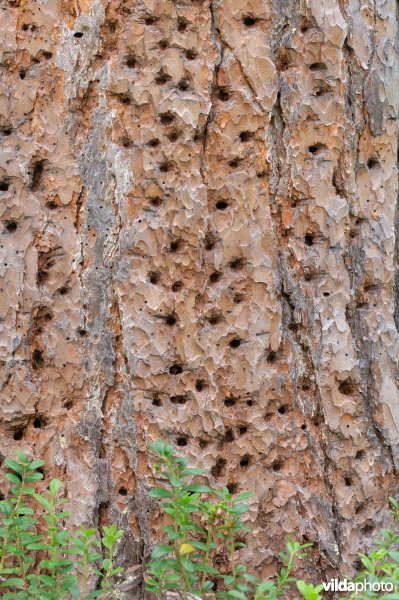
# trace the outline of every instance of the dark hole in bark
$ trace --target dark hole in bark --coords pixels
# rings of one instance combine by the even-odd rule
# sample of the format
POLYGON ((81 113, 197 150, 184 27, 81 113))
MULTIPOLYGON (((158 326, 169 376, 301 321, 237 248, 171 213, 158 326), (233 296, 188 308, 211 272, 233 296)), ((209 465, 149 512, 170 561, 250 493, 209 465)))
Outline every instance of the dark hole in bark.
POLYGON ((160 120, 163 125, 170 124, 175 120, 175 117, 172 112, 168 111, 169 112, 161 113, 160 116, 160 120))
POLYGON ((209 324, 214 325, 216 325, 221 322, 222 318, 220 314, 215 313, 211 315, 207 318, 209 324))
POLYGON ((173 292, 177 292, 181 290, 183 286, 183 282, 181 281, 175 281, 172 285, 172 290, 173 292))
POLYGON ((19 72, 19 76, 21 80, 24 80, 26 76, 26 70, 22 70, 19 72))
POLYGON ((166 173, 170 171, 172 167, 172 163, 167 161, 165 161, 159 165, 159 168, 162 173, 166 173))
POLYGON ((344 480, 345 486, 349 487, 352 486, 352 481, 349 477, 345 477, 344 480))
POLYGON ((186 58, 189 60, 193 60, 198 56, 198 52, 194 49, 188 49, 185 53, 186 58))
POLYGON ((341 394, 349 396, 353 394, 354 390, 354 386, 352 381, 349 379, 347 379, 340 383, 340 384, 338 389, 341 394))
POLYGON ((44 169, 44 160, 37 160, 37 161, 33 163, 33 169, 31 179, 30 187, 32 191, 36 191, 38 188, 40 184, 44 169))
POLYGON ((8 191, 10 184, 8 180, 6 179, 4 179, 0 181, 0 191, 8 191))
POLYGON ((187 401, 187 397, 183 395, 174 395, 170 397, 170 399, 171 403, 176 404, 184 405, 187 401))
POLYGON ((235 168, 240 164, 240 160, 239 158, 235 158, 231 160, 230 159, 229 163, 228 163, 230 167, 235 168))
POLYGON ((229 265, 231 269, 236 271, 241 270, 244 266, 245 262, 243 258, 241 257, 235 257, 230 261, 229 265))
POLYGON ((327 66, 323 63, 319 62, 314 62, 316 63, 312 63, 309 67, 310 70, 314 72, 317 71, 325 71, 327 70, 327 66))
POLYGON ((189 21, 183 17, 179 17, 178 20, 178 31, 180 32, 184 32, 186 29, 189 23, 189 21))
POLYGON ((126 66, 129 68, 135 68, 137 64, 137 60, 134 54, 130 54, 126 57, 125 62, 126 66))
POLYGON ((219 210, 224 210, 228 207, 228 203, 225 201, 218 201, 216 204, 216 208, 219 210))
POLYGON ((301 427, 302 430, 306 430, 307 428, 306 424, 302 424, 301 427))
POLYGON ((225 88, 221 87, 218 91, 218 97, 222 102, 226 102, 229 100, 230 96, 230 95, 229 91, 225 88))
POLYGON ((365 456, 365 451, 363 450, 358 450, 355 456, 355 459, 358 460, 362 460, 365 456))
POLYGON ((233 297, 233 301, 235 304, 239 304, 240 303, 244 300, 245 296, 244 295, 240 293, 235 293, 233 297))
POLYGON ((165 39, 164 39, 160 41, 158 45, 160 47, 158 48, 164 49, 168 48, 169 44, 167 40, 165 39))
POLYGON ((168 138, 172 143, 177 141, 181 134, 177 129, 173 129, 167 136, 168 138))
POLYGON ((240 461, 240 466, 243 467, 248 467, 250 464, 250 456, 247 454, 243 456, 240 461))
POLYGON ((156 138, 152 138, 148 143, 148 146, 155 148, 156 147, 160 144, 160 140, 156 138))
POLYGON ((242 340, 239 338, 234 338, 229 342, 229 346, 232 348, 238 348, 241 344, 242 340))
POLYGON ((234 441, 234 437, 233 432, 231 429, 228 429, 225 434, 223 441, 227 443, 230 443, 234 441))
POLYGON ((178 437, 176 441, 177 446, 183 447, 187 445, 187 438, 182 436, 180 437, 178 437))
POLYGON ((73 402, 69 400, 65 402, 63 406, 65 406, 63 407, 67 409, 65 410, 70 410, 73 406, 73 402))
POLYGON ((212 273, 211 274, 209 278, 210 283, 214 283, 218 282, 221 278, 222 274, 220 272, 216 271, 212 273))
POLYGON ((41 418, 37 417, 36 417, 33 422, 33 427, 35 428, 39 428, 40 430, 44 424, 44 423, 41 418))
POLYGON ((206 383, 205 380, 201 379, 197 379, 195 385, 197 391, 199 392, 204 391, 202 390, 206 387, 206 383))
POLYGON ((306 245, 309 246, 313 246, 314 242, 314 238, 312 234, 306 234, 304 240, 306 245))
POLYGON ((254 26, 256 24, 258 19, 252 15, 248 14, 243 16, 242 21, 245 26, 249 28, 250 27, 254 26))
POLYGON ((226 486, 231 494, 235 494, 237 490, 238 486, 237 483, 233 482, 229 483, 228 482, 227 486, 226 486))
POLYGON ((236 401, 234 398, 226 398, 224 401, 224 403, 226 407, 230 407, 235 405, 236 401))
POLYGON ((14 232, 17 230, 18 224, 14 221, 10 220, 12 221, 7 221, 5 222, 5 226, 6 230, 10 233, 14 232))
POLYGON ((276 362, 277 358, 277 353, 273 351, 271 351, 270 353, 269 351, 267 358, 267 362, 271 364, 276 362))
POLYGON ((220 477, 222 474, 227 461, 226 460, 222 458, 218 458, 216 462, 212 468, 211 469, 211 474, 216 478, 220 477))
POLYGON ((12 134, 12 127, 10 126, 5 125, 0 127, 0 131, 1 135, 6 136, 6 137, 12 134))
POLYGON ((23 440, 22 439, 24 435, 24 431, 22 429, 18 429, 20 430, 15 431, 13 435, 13 439, 17 441, 23 440))
POLYGON ((58 206, 55 201, 50 201, 46 203, 46 207, 51 210, 54 210, 58 208, 58 206))
POLYGON ((199 441, 199 445, 201 449, 203 449, 207 447, 208 445, 208 441, 203 439, 200 439, 199 441))
POLYGON ((63 296, 67 294, 69 291, 69 287, 67 286, 63 286, 58 289, 58 293, 63 296))
POLYGON ((154 24, 157 20, 157 18, 153 15, 149 15, 145 17, 144 21, 146 25, 150 25, 154 24))
POLYGON ((117 22, 115 21, 112 21, 108 22, 108 30, 110 34, 115 34, 117 29, 117 22))
POLYGON ((159 207, 162 203, 163 201, 161 197, 157 196, 158 197, 154 197, 150 198, 150 203, 152 206, 159 207))
POLYGON ((252 406, 253 404, 253 400, 249 400, 246 402, 247 406, 252 406))
POLYGON ((43 352, 37 348, 33 350, 32 357, 32 365, 34 369, 40 369, 44 367, 45 363, 43 357, 43 352))
POLYGON ((170 251, 172 252, 176 252, 180 248, 182 244, 181 240, 177 239, 172 242, 171 243, 169 247, 170 251))
POLYGON ((367 164, 368 169, 371 169, 369 170, 376 168, 379 164, 379 163, 378 159, 372 157, 368 159, 367 164))
POLYGON ((127 496, 128 493, 126 488, 125 487, 121 487, 120 489, 119 487, 118 494, 122 496, 127 496))
POLYGON ((205 243, 204 245, 206 250, 209 251, 213 249, 215 245, 215 240, 211 235, 207 235, 205 238, 205 243))
POLYGON ((272 463, 272 467, 273 471, 277 472, 280 471, 283 465, 283 461, 281 459, 277 459, 272 463))
POLYGON ((148 275, 148 279, 151 284, 156 285, 160 280, 160 273, 156 271, 150 271, 148 275))
POLYGON ((189 88, 189 83, 187 79, 186 78, 182 78, 178 83, 178 89, 181 91, 187 91, 189 88))
POLYGON ((314 155, 319 154, 322 150, 326 149, 326 146, 324 144, 318 143, 310 146, 309 145, 308 152, 314 155))
POLYGON ((183 372, 183 368, 182 365, 178 364, 172 364, 169 369, 169 373, 172 375, 177 375, 182 373, 183 372))
POLYGON ((82 32, 75 32, 74 35, 75 38, 79 38, 78 39, 83 37, 84 33, 82 32))
POLYGON ((254 133, 250 131, 242 131, 239 135, 239 136, 241 142, 245 142, 249 141, 254 137, 254 133))
POLYGON ((286 407, 283 405, 278 408, 279 415, 280 414, 284 415, 286 412, 286 407))
POLYGON ((244 435, 247 431, 247 426, 241 426, 240 425, 239 430, 240 435, 244 435))
POLYGON ((158 397, 154 397, 152 401, 152 405, 158 407, 162 406, 162 402, 160 398, 158 397))
POLYGON ((171 80, 171 76, 166 73, 161 69, 156 76, 155 81, 158 85, 162 85, 166 83, 170 80, 171 80))
POLYGON ((177 320, 175 316, 173 315, 168 315, 165 320, 167 325, 170 326, 174 326, 176 324, 177 320))
POLYGON ((81 329, 78 330, 78 332, 80 336, 81 337, 85 337, 87 336, 87 332, 86 330, 81 328, 81 329))

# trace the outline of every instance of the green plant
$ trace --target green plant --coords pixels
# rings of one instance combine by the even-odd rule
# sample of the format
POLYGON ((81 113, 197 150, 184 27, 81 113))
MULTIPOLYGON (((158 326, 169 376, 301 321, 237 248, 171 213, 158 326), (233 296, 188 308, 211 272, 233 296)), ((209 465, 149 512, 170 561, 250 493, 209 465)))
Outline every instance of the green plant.
MULTIPOLYGON (((150 496, 160 500, 160 509, 172 522, 163 528, 169 543, 155 545, 146 574, 146 589, 163 598, 168 590, 181 591, 183 598, 189 598, 189 593, 202 598, 218 584, 217 598, 245 600, 275 600, 286 597, 294 584, 304 600, 322 600, 325 584, 315 585, 293 577, 297 561, 306 557, 303 551, 311 544, 300 544, 292 539, 288 539, 285 552, 278 554, 284 565, 282 569, 271 578, 262 582, 255 576, 248 573, 247 568, 236 560, 237 551, 243 546, 239 534, 251 531, 240 521, 249 508, 243 501, 253 496, 249 491, 233 496, 226 487, 219 491, 201 483, 192 483, 191 477, 204 474, 203 470, 190 468, 186 459, 175 455, 173 446, 159 441, 149 447, 155 456, 154 473, 164 486, 150 490, 150 496), (214 567, 213 560, 216 551, 227 558, 223 573, 214 567)), ((393 592, 382 594, 367 590, 350 594, 341 600, 367 600, 378 597, 382 600, 399 600, 399 503, 391 498, 393 521, 393 530, 381 530, 382 538, 375 543, 377 547, 368 554, 360 555, 360 559, 365 568, 354 580, 349 580, 348 591, 354 591, 357 583, 391 583, 393 592)))
POLYGON ((44 464, 43 460, 29 460, 25 454, 19 451, 18 460, 6 459, 5 464, 10 470, 5 476, 11 483, 11 494, 7 499, 0 501, 0 511, 3 515, 0 527, 0 584, 3 600, 58 600, 64 598, 96 598, 111 590, 112 583, 111 577, 122 570, 113 567, 113 558, 116 542, 124 533, 114 526, 104 527, 104 535, 99 542, 96 530, 82 527, 73 535, 65 527, 65 520, 70 514, 62 509, 67 500, 58 496, 62 483, 57 479, 51 480, 46 494, 39 494, 33 485, 43 479, 43 475, 40 471, 44 464), (101 589, 88 592, 89 580, 93 572, 99 577, 101 589), (103 560, 100 551, 103 546, 108 555, 103 560), (101 569, 92 569, 96 563, 101 569))
POLYGON ((231 494, 227 488, 213 490, 207 485, 185 481, 196 475, 203 475, 203 470, 190 468, 186 459, 175 455, 173 446, 158 440, 149 447, 157 459, 153 469, 157 477, 164 482, 164 486, 150 490, 150 496, 161 501, 160 508, 169 518, 172 523, 163 527, 168 543, 156 545, 152 552, 146 578, 146 589, 162 597, 169 590, 182 590, 184 594, 192 594, 202 596, 213 589, 216 579, 221 589, 216 594, 218 598, 246 600, 249 594, 257 600, 274 600, 283 596, 293 580, 291 574, 298 558, 302 558, 302 551, 308 544, 302 545, 290 539, 287 544, 287 553, 279 554, 285 566, 275 577, 275 581, 268 581, 260 583, 258 578, 248 572, 246 566, 236 562, 236 552, 244 545, 239 536, 244 532, 250 531, 242 522, 242 517, 248 510, 248 506, 243 501, 251 497, 252 493, 246 492, 236 495, 231 494), (212 559, 216 548, 220 555, 226 556, 226 563, 223 574, 213 566, 212 559))

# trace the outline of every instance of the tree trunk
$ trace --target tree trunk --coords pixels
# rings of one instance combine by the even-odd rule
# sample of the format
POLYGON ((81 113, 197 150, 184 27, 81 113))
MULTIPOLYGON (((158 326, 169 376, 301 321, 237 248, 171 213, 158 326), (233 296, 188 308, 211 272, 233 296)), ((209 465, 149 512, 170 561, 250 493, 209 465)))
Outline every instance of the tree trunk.
POLYGON ((17 447, 46 459, 46 475, 61 476, 72 505, 74 522, 101 524, 115 520, 126 532, 119 559, 130 566, 144 561, 158 532, 159 517, 146 493, 151 480, 147 444, 160 437, 175 443, 191 462, 209 469, 211 483, 256 492, 250 515, 253 531, 241 556, 258 576, 273 574, 287 535, 312 542, 310 575, 322 580, 355 569, 355 557, 387 519, 387 497, 397 493, 399 456, 397 245, 395 236, 397 223, 398 5, 392 0, 115 0, 5 1, 1 16, 3 78, 0 109, 2 145, 0 193, 3 229, 1 248, 2 391, 0 453, 13 456, 17 447))

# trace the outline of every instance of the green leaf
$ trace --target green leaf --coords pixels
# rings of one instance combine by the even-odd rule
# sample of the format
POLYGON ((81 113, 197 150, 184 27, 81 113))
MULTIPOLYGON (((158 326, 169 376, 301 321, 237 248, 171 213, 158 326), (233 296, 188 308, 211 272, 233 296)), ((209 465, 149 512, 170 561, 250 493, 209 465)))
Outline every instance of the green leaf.
POLYGON ((61 487, 61 481, 58 479, 54 479, 50 481, 49 489, 51 493, 56 494, 57 494, 61 487))
POLYGON ((185 486, 185 491, 191 492, 204 493, 210 493, 211 489, 206 485, 200 484, 190 484, 187 486, 185 486))
POLYGON ((5 465, 11 469, 12 470, 21 475, 22 475, 24 471, 24 467, 14 460, 7 457, 4 461, 5 465))
POLYGON ((49 500, 43 496, 37 493, 33 493, 33 497, 43 506, 47 509, 47 510, 52 511, 52 506, 49 500))
POLYGON ((24 586, 24 580, 20 578, 17 578, 13 577, 15 578, 10 578, 0 584, 2 588, 3 587, 20 587, 24 586))
POLYGON ((246 499, 253 497, 254 497, 254 493, 247 491, 245 491, 241 493, 235 496, 234 495, 233 501, 235 502, 239 502, 246 499))
POLYGON ((37 460, 34 460, 29 464, 28 469, 31 471, 41 467, 45 465, 45 463, 44 461, 40 459, 35 459, 37 460))
POLYGON ((13 483, 19 486, 20 486, 22 480, 12 473, 6 473, 5 478, 6 478, 13 483))
POLYGON ((173 498, 173 494, 169 491, 165 489, 161 488, 156 488, 149 491, 149 493, 150 497, 155 498, 173 498))
POLYGON ((164 545, 160 544, 155 546, 151 554, 151 558, 155 560, 160 558, 168 554, 173 553, 174 549, 172 546, 164 545))

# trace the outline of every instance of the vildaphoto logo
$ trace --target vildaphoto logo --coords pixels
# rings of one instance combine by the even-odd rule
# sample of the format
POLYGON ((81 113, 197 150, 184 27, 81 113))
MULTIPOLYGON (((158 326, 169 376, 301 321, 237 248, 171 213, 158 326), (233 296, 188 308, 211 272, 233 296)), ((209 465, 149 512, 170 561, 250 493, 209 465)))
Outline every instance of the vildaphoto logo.
POLYGON ((327 582, 323 582, 324 591, 345 592, 352 592, 359 593, 367 591, 376 592, 393 592, 397 586, 390 582, 371 582, 366 580, 355 582, 345 579, 341 580, 337 579, 332 579, 327 582))

